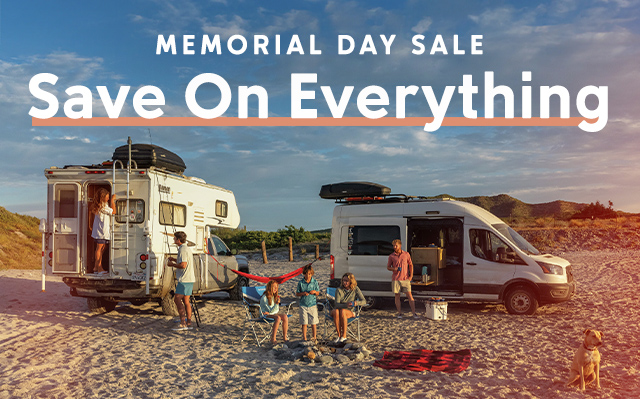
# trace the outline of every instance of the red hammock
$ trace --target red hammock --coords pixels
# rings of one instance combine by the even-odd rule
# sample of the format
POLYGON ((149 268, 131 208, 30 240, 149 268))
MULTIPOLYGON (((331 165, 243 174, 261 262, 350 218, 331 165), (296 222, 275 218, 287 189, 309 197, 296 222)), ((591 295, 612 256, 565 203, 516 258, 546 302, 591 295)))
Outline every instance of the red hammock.
POLYGON ((279 284, 281 284, 288 280, 301 274, 304 268, 304 266, 293 271, 281 276, 273 277, 269 277, 257 276, 242 272, 236 270, 230 269, 229 270, 237 274, 259 282, 266 283, 272 280, 276 281, 279 284))
MULTIPOLYGON (((301 274, 305 266, 281 276, 271 277, 266 277, 253 275, 232 269, 227 269, 237 274, 258 282, 267 283, 271 280, 275 281, 279 284, 281 284, 288 280, 301 274)), ((207 254, 215 260, 217 264, 225 268, 228 268, 219 262, 212 254, 207 254)))
POLYGON ((467 349, 459 351, 437 351, 419 349, 410 351, 385 351, 382 359, 375 361, 372 365, 387 369, 403 369, 413 371, 437 371, 449 373, 458 373, 467 369, 470 363, 471 357, 471 351, 467 349))

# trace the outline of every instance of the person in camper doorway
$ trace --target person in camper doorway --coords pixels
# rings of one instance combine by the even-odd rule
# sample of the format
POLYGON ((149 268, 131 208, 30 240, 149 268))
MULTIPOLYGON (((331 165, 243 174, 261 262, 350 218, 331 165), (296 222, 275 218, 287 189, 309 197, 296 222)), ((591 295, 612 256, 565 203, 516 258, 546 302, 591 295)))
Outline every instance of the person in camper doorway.
POLYGON ((392 277, 392 290, 395 296, 395 303, 398 313, 396 318, 402 318, 402 314, 400 293, 404 292, 409 302, 414 319, 418 317, 415 311, 415 302, 411 292, 411 279, 413 275, 413 265, 410 254, 406 251, 402 251, 402 242, 397 239, 392 241, 394 251, 388 258, 387 269, 393 272, 392 277))
POLYGON ((320 289, 317 281, 314 277, 313 279, 314 271, 313 267, 309 264, 304 267, 303 272, 303 277, 298 284, 296 292, 296 296, 300 297, 300 322, 302 326, 302 331, 303 339, 307 342, 307 327, 310 323, 312 327, 312 339, 315 343, 317 340, 317 325, 319 320, 317 310, 317 297, 320 293, 320 289))
POLYGON ((335 307, 331 312, 338 335, 334 343, 343 343, 347 341, 348 325, 348 319, 355 317, 354 308, 357 306, 362 306, 366 305, 366 300, 361 291, 357 286, 357 282, 353 273, 346 273, 342 276, 341 285, 336 291, 335 307))
POLYGON ((104 188, 100 188, 97 192, 91 205, 90 211, 94 216, 91 231, 91 236, 95 242, 95 261, 93 271, 94 274, 103 275, 110 273, 102 268, 102 258, 106 247, 110 239, 110 231, 111 225, 110 220, 110 216, 115 213, 115 201, 116 195, 110 196, 109 192, 104 188))
POLYGON ((176 268, 176 272, 177 284, 174 298, 180 317, 180 325, 173 330, 179 331, 191 329, 191 319, 192 311, 190 301, 190 297, 192 293, 195 277, 193 261, 193 255, 191 250, 186 243, 187 239, 186 233, 179 231, 174 234, 174 243, 179 247, 177 258, 170 257, 168 261, 168 266, 176 268))

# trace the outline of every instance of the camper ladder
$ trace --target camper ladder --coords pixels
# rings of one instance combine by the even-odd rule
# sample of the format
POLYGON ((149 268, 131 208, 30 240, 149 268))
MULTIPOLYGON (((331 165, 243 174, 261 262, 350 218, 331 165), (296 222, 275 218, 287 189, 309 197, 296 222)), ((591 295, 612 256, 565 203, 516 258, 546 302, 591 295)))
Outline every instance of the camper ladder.
MULTIPOLYGON (((133 161, 130 160, 127 165, 126 176, 126 210, 124 215, 116 215, 119 216, 124 216, 125 224, 125 228, 124 232, 119 231, 116 234, 114 221, 115 216, 111 214, 111 236, 110 261, 111 269, 113 271, 114 261, 115 249, 125 249, 125 269, 130 276, 133 272, 129 270, 129 250, 130 202, 130 184, 131 162, 134 162, 135 166, 134 168, 137 169, 137 164, 133 161)), ((113 163, 112 184, 112 197, 115 191, 116 177, 116 166, 119 162, 121 169, 124 169, 121 161, 116 159, 113 163)))

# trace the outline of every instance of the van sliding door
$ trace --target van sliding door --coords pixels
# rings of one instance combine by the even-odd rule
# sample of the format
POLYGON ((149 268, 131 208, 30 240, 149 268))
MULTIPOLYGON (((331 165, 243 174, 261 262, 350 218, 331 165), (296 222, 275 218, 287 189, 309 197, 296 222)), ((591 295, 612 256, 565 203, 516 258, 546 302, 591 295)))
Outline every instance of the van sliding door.
POLYGON ((393 251, 392 242, 395 238, 403 241, 403 248, 406 248, 407 220, 402 217, 367 217, 365 218, 349 218, 348 223, 342 227, 340 241, 342 249, 341 254, 347 258, 343 260, 335 260, 336 264, 348 265, 347 270, 336 270, 335 278, 339 279, 344 272, 350 272, 354 274, 362 291, 374 292, 379 291, 390 291, 391 272, 386 269, 388 257, 393 251))
POLYGON ((80 219, 81 211, 80 186, 76 183, 54 183, 54 200, 51 205, 54 209, 49 213, 54 215, 52 237, 53 244, 52 271, 55 273, 78 273, 80 261, 79 241, 80 219))

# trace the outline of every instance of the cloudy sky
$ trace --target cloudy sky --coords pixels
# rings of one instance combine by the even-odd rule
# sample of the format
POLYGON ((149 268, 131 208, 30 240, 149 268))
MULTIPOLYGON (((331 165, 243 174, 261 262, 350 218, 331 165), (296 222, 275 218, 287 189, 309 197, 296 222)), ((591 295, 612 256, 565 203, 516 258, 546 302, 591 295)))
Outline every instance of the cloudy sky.
MULTIPOLYGON (((98 163, 110 158, 115 147, 125 144, 129 135, 135 143, 154 143, 181 155, 188 167, 186 173, 235 192, 244 227, 271 231, 292 224, 310 229, 329 228, 334 204, 317 196, 322 184, 344 181, 373 181, 389 185, 394 193, 465 196, 507 194, 532 204, 560 199, 579 202, 612 201, 617 209, 640 213, 640 108, 638 100, 640 89, 640 0, 477 1, 347 1, 151 0, 98 2, 6 1, 0 2, 0 163, 0 205, 15 212, 44 217, 47 184, 42 171, 49 166, 98 163), (269 95, 269 117, 291 117, 291 74, 315 73, 319 82, 305 87, 316 92, 316 99, 303 101, 304 108, 316 109, 319 116, 332 116, 319 86, 329 86, 338 100, 346 85, 355 87, 344 116, 362 116, 355 99, 361 90, 377 85, 389 93, 388 116, 396 116, 396 86, 431 86, 438 100, 447 86, 460 86, 467 74, 479 88, 472 105, 483 116, 485 71, 494 71, 495 85, 506 85, 514 91, 515 116, 521 116, 522 71, 531 71, 532 114, 539 117, 539 86, 563 86, 568 90, 571 117, 581 117, 578 93, 585 86, 608 86, 608 123, 600 132, 588 133, 577 127, 443 127, 432 133, 417 127, 32 127, 31 107, 43 109, 48 105, 29 92, 29 81, 40 72, 59 76, 56 85, 42 85, 60 101, 58 116, 64 116, 65 89, 77 85, 87 86, 93 94, 93 116, 107 116, 95 86, 105 86, 114 97, 121 86, 131 86, 121 116, 136 116, 132 95, 140 86, 157 86, 165 95, 164 116, 193 116, 185 102, 185 89, 194 76, 211 72, 225 78, 232 91, 232 102, 224 116, 238 117, 238 86, 260 85, 269 95), (221 37, 222 54, 199 54, 203 35, 221 37), (177 37, 177 54, 156 54, 158 35, 177 37), (245 54, 233 55, 225 45, 234 34, 247 38, 248 46, 245 54), (338 35, 351 35, 356 46, 352 54, 338 54, 338 35), (269 55, 254 55, 254 35, 266 35, 269 55), (428 54, 436 35, 441 35, 448 54, 428 54), (195 55, 183 55, 182 37, 193 34, 195 55), (414 35, 423 35, 426 54, 412 55, 414 35), (482 35, 482 55, 471 55, 471 35, 482 35), (359 54, 367 34, 371 36, 377 53, 359 54), (286 54, 294 34, 300 41, 302 51, 286 54), (380 35, 396 36, 387 55, 380 35), (465 55, 453 54, 454 34, 465 55), (310 35, 321 55, 311 54, 310 35), (280 37, 280 55, 274 43, 280 37)), ((407 100, 406 116, 432 116, 426 98, 420 94, 407 100)), ((208 84, 198 91, 197 100, 204 109, 217 106, 221 92, 208 84)), ((446 116, 462 116, 462 95, 454 94, 446 116)), ((495 116, 504 115, 504 101, 496 95, 495 116)), ((559 100, 550 101, 551 116, 560 116, 559 100)), ((249 117, 257 116, 257 101, 249 102, 249 117)), ((599 103, 591 96, 585 106, 595 110, 599 103)))

